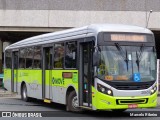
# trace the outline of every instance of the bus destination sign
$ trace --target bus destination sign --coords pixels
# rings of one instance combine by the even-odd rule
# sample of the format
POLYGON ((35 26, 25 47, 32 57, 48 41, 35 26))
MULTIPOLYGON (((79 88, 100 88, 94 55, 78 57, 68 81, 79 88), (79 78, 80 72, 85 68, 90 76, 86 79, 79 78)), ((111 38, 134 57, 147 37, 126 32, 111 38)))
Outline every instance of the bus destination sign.
POLYGON ((146 42, 146 36, 144 35, 137 35, 133 34, 135 35, 127 34, 111 34, 111 41, 127 41, 140 42, 146 42))

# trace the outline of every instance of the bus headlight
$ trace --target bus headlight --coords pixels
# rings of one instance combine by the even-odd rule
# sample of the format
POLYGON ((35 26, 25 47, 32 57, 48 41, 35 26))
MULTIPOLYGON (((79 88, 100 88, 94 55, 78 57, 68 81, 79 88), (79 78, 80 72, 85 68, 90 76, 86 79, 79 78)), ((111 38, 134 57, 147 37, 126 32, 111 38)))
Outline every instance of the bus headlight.
POLYGON ((157 90, 157 83, 151 90, 151 95, 155 93, 157 90))
POLYGON ((112 90, 100 84, 97 84, 97 90, 102 93, 106 94, 110 96, 113 96, 113 94, 112 90))

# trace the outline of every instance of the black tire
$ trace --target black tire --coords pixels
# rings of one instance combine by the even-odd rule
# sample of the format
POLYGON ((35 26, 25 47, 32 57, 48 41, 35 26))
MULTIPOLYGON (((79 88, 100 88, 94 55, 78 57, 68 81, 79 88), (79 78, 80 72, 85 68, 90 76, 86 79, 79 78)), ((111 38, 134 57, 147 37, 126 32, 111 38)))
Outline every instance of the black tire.
POLYGON ((78 99, 75 91, 73 91, 68 95, 67 100, 67 111, 77 112, 81 112, 82 111, 78 106, 78 100, 76 99, 78 99))
POLYGON ((128 109, 114 109, 111 111, 118 113, 120 113, 126 111, 128 109))
POLYGON ((29 98, 27 94, 27 88, 25 83, 22 87, 21 92, 21 99, 26 102, 30 101, 29 100, 29 98))

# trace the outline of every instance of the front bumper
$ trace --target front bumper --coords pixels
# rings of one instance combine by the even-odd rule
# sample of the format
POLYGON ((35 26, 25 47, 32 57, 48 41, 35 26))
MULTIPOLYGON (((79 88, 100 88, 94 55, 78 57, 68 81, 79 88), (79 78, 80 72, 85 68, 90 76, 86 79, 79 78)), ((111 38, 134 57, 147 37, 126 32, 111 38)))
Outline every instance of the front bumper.
POLYGON ((131 97, 119 97, 109 96, 100 92, 96 91, 98 90, 92 89, 92 92, 95 94, 92 94, 92 104, 94 109, 101 110, 119 109, 129 109, 129 105, 133 104, 134 106, 136 103, 138 109, 139 108, 152 108, 157 106, 157 98, 158 92, 157 92, 152 95, 148 96, 136 97, 137 96, 131 97), (118 104, 117 101, 118 100, 120 99, 123 100, 131 100, 132 102, 133 103, 118 104), (138 103, 132 101, 136 100, 143 100, 141 99, 146 99, 146 102, 142 103, 138 103))

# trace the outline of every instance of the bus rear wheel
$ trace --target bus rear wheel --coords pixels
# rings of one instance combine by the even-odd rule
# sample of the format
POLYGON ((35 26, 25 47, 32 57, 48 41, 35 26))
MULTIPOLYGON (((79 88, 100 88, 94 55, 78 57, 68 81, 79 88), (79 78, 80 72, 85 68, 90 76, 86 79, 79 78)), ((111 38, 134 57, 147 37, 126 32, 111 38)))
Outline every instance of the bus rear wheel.
POLYGON ((77 112, 81 112, 81 110, 78 105, 78 98, 75 91, 72 91, 69 95, 67 99, 67 111, 77 112))
POLYGON ((21 92, 21 99, 26 102, 28 102, 29 101, 29 97, 27 95, 27 88, 25 83, 22 87, 21 92))

